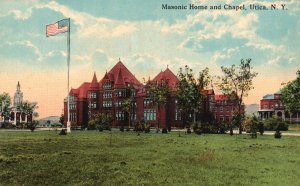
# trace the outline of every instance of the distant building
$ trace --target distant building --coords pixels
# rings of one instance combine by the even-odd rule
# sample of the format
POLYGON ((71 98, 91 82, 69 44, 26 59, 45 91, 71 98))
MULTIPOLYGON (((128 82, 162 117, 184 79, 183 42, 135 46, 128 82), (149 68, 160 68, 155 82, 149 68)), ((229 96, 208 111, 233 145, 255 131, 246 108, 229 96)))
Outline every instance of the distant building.
MULTIPOLYGON (((109 113, 113 119, 112 126, 128 126, 128 114, 122 110, 122 104, 124 100, 130 98, 132 99, 131 122, 131 127, 137 122, 144 120, 148 121, 153 126, 157 126, 157 122, 159 122, 160 128, 169 128, 173 127, 180 128, 184 126, 177 106, 176 91, 176 87, 179 81, 172 71, 168 68, 160 73, 151 80, 152 81, 160 83, 163 81, 167 81, 172 93, 168 98, 165 106, 158 109, 152 103, 145 86, 137 80, 135 76, 125 67, 123 63, 119 60, 117 64, 108 72, 106 72, 103 78, 98 82, 95 72, 91 82, 86 82, 77 88, 76 89, 72 88, 69 93, 70 97, 70 116, 71 126, 77 128, 87 126, 89 120, 92 119, 93 113, 100 112, 109 113)), ((212 113, 215 118, 220 121, 228 122, 228 123, 232 121, 233 113, 237 107, 236 103, 230 101, 225 95, 215 95, 213 90, 205 90, 206 99, 203 108, 206 113, 212 113)), ((66 125, 68 115, 67 108, 67 98, 64 101, 64 121, 66 125)), ((244 114, 244 106, 242 106, 242 111, 244 114)))
MULTIPOLYGON (((213 113, 214 117, 217 121, 222 121, 226 123, 231 123, 233 119, 234 114, 238 109, 238 105, 236 100, 231 100, 229 97, 229 96, 222 94, 215 95, 214 91, 212 90, 207 90, 207 95, 208 99, 207 104, 208 102, 208 109, 213 113)), ((246 105, 242 104, 240 109, 242 114, 245 114, 245 106, 246 105)))
POLYGON ((10 108, 11 112, 10 114, 10 118, 9 122, 12 122, 15 126, 17 123, 24 122, 31 122, 32 120, 32 115, 26 115, 25 113, 18 109, 18 107, 23 101, 23 92, 21 91, 21 87, 19 82, 18 80, 16 91, 13 98, 13 104, 10 108))
POLYGON ((279 91, 277 92, 273 94, 268 94, 264 96, 262 100, 260 100, 260 110, 258 111, 260 119, 264 120, 269 118, 273 116, 277 116, 283 119, 284 120, 291 121, 300 122, 300 108, 299 111, 293 114, 288 113, 285 109, 284 104, 281 99, 282 93, 279 91))

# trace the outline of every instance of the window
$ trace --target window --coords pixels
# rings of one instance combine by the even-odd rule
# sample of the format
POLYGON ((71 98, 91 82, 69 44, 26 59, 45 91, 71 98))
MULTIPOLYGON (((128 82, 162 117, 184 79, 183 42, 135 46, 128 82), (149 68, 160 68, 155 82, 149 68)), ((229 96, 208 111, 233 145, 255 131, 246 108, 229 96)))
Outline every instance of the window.
POLYGON ((108 83, 108 82, 104 84, 103 88, 106 89, 111 89, 111 83, 108 83))
POLYGON ((221 105, 220 110, 220 112, 223 112, 223 107, 221 105))
POLYGON ((136 96, 136 91, 132 90, 131 92, 131 96, 134 97, 136 96))
POLYGON ((135 121, 136 119, 136 113, 132 113, 131 116, 131 120, 135 121))
POLYGON ((226 111, 229 112, 230 108, 229 110, 229 106, 226 106, 226 111))
POLYGON ((112 98, 112 93, 110 92, 104 92, 103 97, 104 98, 112 98))
POLYGON ((74 101, 74 96, 69 96, 69 101, 74 101))
POLYGON ((89 108, 93 108, 91 109, 96 108, 97 108, 97 103, 95 102, 89 102, 89 108))
POLYGON ((112 101, 103 101, 103 107, 107 108, 108 107, 112 107, 112 101))
POLYGON ((149 98, 145 98, 144 101, 144 107, 149 106, 151 103, 152 105, 152 100, 149 98))
POLYGON ((76 104, 70 104, 70 109, 76 109, 76 104))
POLYGON ((122 106, 122 102, 123 101, 119 100, 115 102, 115 107, 121 107, 122 106))
POLYGON ((224 119, 223 115, 220 115, 220 121, 224 121, 224 119))
POLYGON ((264 109, 268 109, 268 105, 266 105, 268 104, 264 105, 264 109))
POLYGON ((149 121, 150 120, 156 120, 156 111, 153 109, 145 109, 144 112, 144 119, 149 121))
POLYGON ((116 112, 116 119, 119 120, 124 120, 124 117, 125 115, 123 111, 120 111, 116 112))
POLYGON ((75 122, 76 120, 76 113, 72 112, 70 114, 70 121, 75 122))
POLYGON ((89 98, 97 98, 97 94, 95 92, 91 92, 90 94, 89 92, 89 98))

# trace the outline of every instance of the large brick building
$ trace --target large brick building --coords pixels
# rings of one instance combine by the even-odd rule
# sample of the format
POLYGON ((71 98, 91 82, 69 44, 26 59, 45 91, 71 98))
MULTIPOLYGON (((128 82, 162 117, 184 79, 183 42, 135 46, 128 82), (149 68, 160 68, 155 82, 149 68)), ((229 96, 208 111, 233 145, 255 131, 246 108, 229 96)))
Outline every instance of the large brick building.
MULTIPOLYGON (((182 123, 179 111, 177 107, 176 92, 176 87, 179 80, 169 68, 161 72, 151 80, 160 83, 163 81, 167 81, 172 93, 167 99, 165 106, 157 109, 152 102, 144 85, 136 79, 136 78, 125 66, 120 60, 110 71, 105 73, 104 77, 98 82, 95 72, 91 82, 86 82, 84 83, 76 89, 71 89, 70 94, 70 119, 72 127, 86 127, 89 120, 93 115, 93 113, 100 112, 110 113, 113 119, 112 126, 128 126, 128 119, 129 115, 123 111, 121 106, 125 99, 131 98, 132 102, 131 118, 130 119, 132 125, 141 120, 146 120, 153 126, 157 126, 157 121, 161 128, 182 127, 182 123)), ((214 90, 205 90, 206 99, 203 107, 205 111, 213 113, 214 117, 218 120, 227 122, 231 122, 234 108, 236 108, 236 104, 228 100, 227 96, 221 95, 215 95, 214 90)), ((64 109, 65 123, 67 120, 67 101, 65 98, 64 105, 64 109)))
POLYGON ((277 93, 272 94, 268 94, 262 97, 264 98, 260 100, 260 108, 258 112, 259 114, 260 119, 264 120, 274 116, 280 117, 285 120, 290 121, 300 122, 300 108, 297 113, 289 114, 285 109, 284 104, 281 100, 281 97, 282 95, 280 91, 275 92, 277 93))

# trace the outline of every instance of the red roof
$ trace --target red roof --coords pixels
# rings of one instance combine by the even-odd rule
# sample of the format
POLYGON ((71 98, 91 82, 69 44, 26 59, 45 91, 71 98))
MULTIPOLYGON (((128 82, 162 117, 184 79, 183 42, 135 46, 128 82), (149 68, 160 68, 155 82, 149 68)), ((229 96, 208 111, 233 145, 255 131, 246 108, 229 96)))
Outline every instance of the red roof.
POLYGON ((94 89, 92 90, 96 89, 96 91, 99 87, 99 83, 97 82, 97 78, 95 72, 91 83, 89 89, 94 89))
POLYGON ((214 97, 215 101, 217 101, 228 100, 228 96, 224 95, 225 94, 221 94, 219 95, 215 95, 214 97))
POLYGON ((76 89, 71 89, 70 94, 71 95, 78 95, 78 98, 87 98, 87 93, 91 83, 84 82, 86 83, 81 84, 81 86, 76 89))
POLYGON ((168 68, 164 71, 161 71, 152 81, 162 82, 160 81, 164 80, 168 80, 168 85, 169 83, 170 88, 175 89, 177 84, 178 82, 179 84, 179 81, 175 74, 168 68))
POLYGON ((209 90, 205 90, 202 92, 206 95, 214 95, 214 90, 212 89, 207 89, 209 90))
POLYGON ((107 72, 99 83, 100 85, 100 89, 104 80, 108 80, 112 82, 114 82, 114 87, 117 88, 124 88, 126 87, 126 83, 130 84, 135 87, 139 87, 142 86, 142 85, 130 71, 125 66, 120 60, 109 72, 107 72))
POLYGON ((126 86, 124 82, 123 76, 122 75, 122 71, 120 67, 115 83, 114 88, 126 88, 126 86))

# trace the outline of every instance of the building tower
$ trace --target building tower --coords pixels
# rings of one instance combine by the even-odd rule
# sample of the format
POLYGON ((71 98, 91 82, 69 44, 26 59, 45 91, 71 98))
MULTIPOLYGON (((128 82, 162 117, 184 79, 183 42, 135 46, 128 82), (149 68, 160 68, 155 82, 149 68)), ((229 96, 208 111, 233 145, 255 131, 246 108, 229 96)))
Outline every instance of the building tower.
POLYGON ((13 107, 17 107, 22 101, 23 103, 23 93, 21 92, 20 85, 19 81, 18 80, 17 88, 15 94, 14 93, 13 107))
POLYGON ((99 109, 98 101, 99 97, 99 84, 97 80, 97 79, 95 72, 91 83, 88 89, 88 104, 89 114, 89 118, 92 118, 94 113, 96 113, 99 109))

